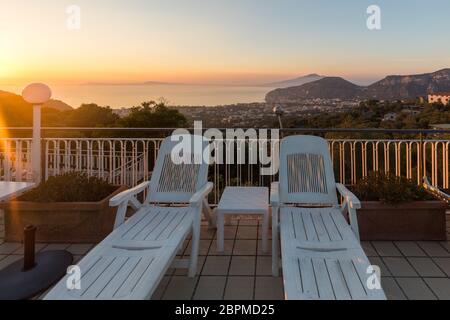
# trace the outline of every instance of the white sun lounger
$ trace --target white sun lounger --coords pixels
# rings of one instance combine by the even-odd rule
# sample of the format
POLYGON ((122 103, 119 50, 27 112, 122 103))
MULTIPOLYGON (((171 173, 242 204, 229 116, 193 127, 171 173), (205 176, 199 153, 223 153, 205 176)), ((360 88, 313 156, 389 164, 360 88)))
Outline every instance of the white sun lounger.
POLYGON ((373 271, 371 265, 360 244, 356 209, 360 208, 360 201, 341 184, 336 184, 327 142, 322 138, 306 136, 293 136, 282 140, 280 162, 280 182, 272 184, 271 199, 273 210, 273 276, 279 276, 279 238, 281 243, 282 266, 286 299, 293 300, 313 299, 336 300, 352 299, 356 300, 375 299, 387 299, 379 283, 380 279, 373 271), (343 203, 339 206, 336 188, 343 197, 343 203), (345 218, 348 213, 350 226, 345 218))
POLYGON ((202 206, 213 187, 212 183, 207 183, 208 164, 204 162, 202 153, 208 145, 201 136, 176 136, 175 142, 169 137, 162 143, 151 180, 118 195, 110 201, 111 206, 118 206, 115 229, 111 234, 78 263, 81 273, 81 279, 73 281, 70 274, 61 280, 48 294, 44 299, 51 300, 82 299, 86 300, 99 299, 103 300, 118 299, 150 299, 162 278, 170 267, 189 269, 189 276, 194 277, 196 273, 199 244, 202 206), (189 139, 194 151, 190 155, 191 159, 201 159, 190 164, 176 164, 172 161, 171 152, 177 144, 178 138, 189 139), (189 234, 192 234, 190 260, 174 259, 189 234), (125 219, 127 206, 134 207, 137 211, 129 220, 125 219), (144 203, 140 203, 136 198, 142 191, 148 191, 148 195, 144 203), (78 284, 81 288, 67 288, 68 279, 71 284, 78 284))

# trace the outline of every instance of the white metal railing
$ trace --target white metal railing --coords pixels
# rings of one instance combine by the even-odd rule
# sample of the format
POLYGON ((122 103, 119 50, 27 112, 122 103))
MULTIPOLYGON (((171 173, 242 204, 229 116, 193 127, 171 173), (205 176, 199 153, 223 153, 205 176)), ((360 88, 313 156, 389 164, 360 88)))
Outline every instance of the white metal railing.
POLYGON ((149 179, 153 166, 150 166, 156 157, 162 139, 124 139, 120 138, 86 139, 73 138, 69 139, 45 139, 45 167, 44 169, 45 179, 52 175, 56 175, 71 171, 80 171, 85 173, 90 176, 96 176, 107 180, 111 183, 131 186, 135 186, 140 182, 149 179))
POLYGON ((355 184, 362 177, 366 177, 370 171, 392 173, 398 176, 405 176, 410 179, 416 179, 418 184, 422 183, 423 175, 428 175, 431 179, 433 185, 448 189, 450 184, 449 165, 450 140, 359 140, 338 139, 334 140, 330 140, 330 150, 336 171, 337 179, 344 184, 355 184))
MULTIPOLYGON (((431 178, 431 185, 446 189, 450 188, 449 162, 450 140, 429 139, 425 140, 411 139, 385 140, 381 139, 329 139, 330 150, 335 168, 336 179, 342 183, 352 185, 372 171, 390 172, 417 180, 418 184, 422 183, 422 172, 431 178)), ((107 179, 110 183, 132 186, 150 178, 162 138, 45 138, 43 142, 43 166, 44 178, 70 171, 81 171, 89 175, 107 179)), ((0 139, 0 179, 6 181, 27 181, 31 179, 31 139, 0 139)), ((213 165, 210 171, 210 180, 215 183, 215 201, 225 186, 232 185, 269 185, 276 177, 259 175, 260 165, 213 165)))
POLYGON ((0 181, 32 181, 31 158, 31 139, 9 138, 0 138, 0 181))

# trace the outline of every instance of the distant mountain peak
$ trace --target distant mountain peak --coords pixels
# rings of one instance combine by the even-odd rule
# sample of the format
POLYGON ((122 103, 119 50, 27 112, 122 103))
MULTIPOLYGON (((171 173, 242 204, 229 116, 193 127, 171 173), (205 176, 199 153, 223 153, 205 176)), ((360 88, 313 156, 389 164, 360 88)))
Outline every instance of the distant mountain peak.
POLYGON ((283 81, 281 81, 270 83, 263 85, 263 86, 280 88, 284 88, 298 86, 315 81, 316 81, 321 79, 325 77, 319 75, 315 73, 314 73, 283 81))
POLYGON ((322 77, 320 78, 324 77, 316 73, 311 73, 313 74, 309 74, 302 77, 322 77))

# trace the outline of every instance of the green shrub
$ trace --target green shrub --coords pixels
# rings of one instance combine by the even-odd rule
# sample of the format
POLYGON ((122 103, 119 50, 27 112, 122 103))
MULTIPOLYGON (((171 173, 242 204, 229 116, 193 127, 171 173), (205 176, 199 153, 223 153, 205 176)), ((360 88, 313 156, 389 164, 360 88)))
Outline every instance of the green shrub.
POLYGON ((20 197, 19 201, 46 202, 97 202, 103 200, 117 189, 117 186, 114 186, 103 180, 93 177, 89 177, 85 174, 73 172, 49 178, 46 182, 41 183, 38 187, 20 197))
POLYGON ((421 187, 412 181, 404 177, 398 177, 392 174, 372 173, 365 178, 360 180, 356 185, 351 188, 357 197, 362 201, 379 201, 390 204, 398 204, 413 201, 417 201, 434 200, 434 198, 427 193, 424 188, 421 187))

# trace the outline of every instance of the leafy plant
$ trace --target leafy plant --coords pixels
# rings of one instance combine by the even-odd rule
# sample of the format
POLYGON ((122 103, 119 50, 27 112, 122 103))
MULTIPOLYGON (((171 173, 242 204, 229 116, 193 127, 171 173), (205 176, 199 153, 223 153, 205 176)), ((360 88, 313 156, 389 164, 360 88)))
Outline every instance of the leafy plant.
POLYGON ((119 124, 124 127, 139 128, 158 128, 187 127, 188 122, 185 116, 177 110, 167 107, 166 102, 163 100, 158 102, 153 101, 143 102, 140 106, 132 108, 130 114, 119 121, 119 124))
POLYGON ((434 198, 427 193, 424 188, 421 187, 412 181, 404 177, 398 177, 393 174, 371 173, 366 178, 362 179, 354 186, 351 189, 360 200, 365 201, 379 201, 390 204, 398 204, 413 201, 417 201, 434 200, 434 198))
POLYGON ((36 188, 18 198, 21 201, 46 202, 97 202, 103 200, 117 189, 117 186, 114 186, 103 180, 95 177, 89 177, 85 174, 76 172, 70 172, 62 175, 51 177, 46 181, 42 183, 36 188))

